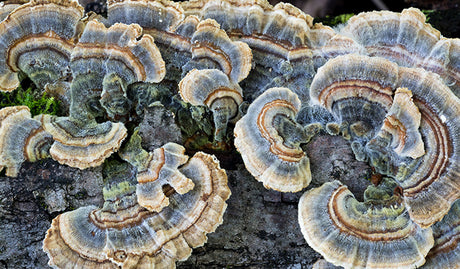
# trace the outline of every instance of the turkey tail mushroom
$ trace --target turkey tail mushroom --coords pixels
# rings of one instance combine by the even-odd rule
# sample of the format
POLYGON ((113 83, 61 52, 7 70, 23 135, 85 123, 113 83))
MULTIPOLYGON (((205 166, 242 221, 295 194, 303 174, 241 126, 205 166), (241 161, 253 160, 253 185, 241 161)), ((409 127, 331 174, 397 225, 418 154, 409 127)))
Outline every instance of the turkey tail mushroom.
POLYGON ((31 1, 13 10, 0 24, 0 91, 12 91, 19 85, 18 72, 21 71, 28 75, 39 88, 44 88, 47 83, 51 84, 70 75, 68 67, 71 53, 77 40, 77 24, 84 14, 84 10, 76 0, 31 0, 31 1))
POLYGON ((432 246, 434 242, 431 228, 423 229, 411 220, 404 206, 400 204, 382 205, 371 205, 357 201, 348 189, 338 181, 324 183, 321 187, 310 190, 303 194, 299 202, 299 221, 302 233, 309 245, 334 265, 346 268, 412 268, 422 265, 425 261, 425 257, 432 246))
POLYGON ((15 106, 11 107, 6 107, 0 110, 0 170, 6 167, 6 176, 16 177, 23 162, 28 161, 32 162, 50 157, 49 150, 53 141, 52 136, 43 129, 40 121, 31 118, 30 109, 25 106, 15 106))
POLYGON ((284 192, 295 192, 299 191, 308 185, 311 180, 310 167, 309 159, 300 147, 301 143, 307 142, 308 138, 303 127, 295 121, 295 116, 301 105, 300 101, 295 94, 286 88, 271 88, 261 95, 250 105, 246 115, 241 118, 236 124, 234 131, 236 148, 241 154, 247 170, 259 181, 263 182, 264 187, 284 192))
MULTIPOLYGON (((458 114, 460 110, 460 101, 437 74, 417 68, 400 67, 396 64, 382 58, 354 55, 344 55, 328 61, 319 71, 312 83, 310 93, 314 102, 327 108, 338 121, 347 121, 351 123, 362 120, 370 127, 371 137, 378 133, 382 122, 396 110, 404 109, 399 116, 418 110, 420 114, 420 128, 416 127, 410 118, 405 129, 412 129, 414 136, 410 145, 406 144, 400 153, 392 154, 393 148, 388 146, 376 147, 375 140, 365 146, 364 150, 374 167, 382 173, 396 177, 403 189, 404 201, 412 219, 423 227, 427 227, 440 220, 448 211, 453 202, 460 197, 460 181, 458 176, 460 172, 460 165, 458 161, 460 153, 460 118, 458 114), (398 105, 399 93, 394 96, 397 88, 406 88, 412 92, 413 104, 407 103, 403 106, 398 105), (420 149, 423 140, 425 154, 417 158, 405 158, 404 149, 415 147, 420 149), (421 141, 418 137, 417 131, 421 136, 421 141)), ((361 143, 357 137, 354 145, 361 143)))

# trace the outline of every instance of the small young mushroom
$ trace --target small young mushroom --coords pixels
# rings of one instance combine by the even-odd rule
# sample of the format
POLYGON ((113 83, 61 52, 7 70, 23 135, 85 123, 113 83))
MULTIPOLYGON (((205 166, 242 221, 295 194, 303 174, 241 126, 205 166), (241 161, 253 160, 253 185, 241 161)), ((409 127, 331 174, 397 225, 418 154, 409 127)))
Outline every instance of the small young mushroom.
POLYGON ((49 150, 53 141, 52 136, 43 130, 40 121, 31 118, 30 109, 25 106, 14 106, 12 107, 6 107, 0 110, 0 171, 6 166, 6 176, 16 177, 23 162, 28 161, 32 162, 49 157, 49 150))
POLYGON ((129 141, 119 154, 123 159, 129 162, 138 169, 136 193, 139 205, 151 211, 159 212, 165 207, 169 205, 169 199, 167 195, 169 191, 174 191, 180 194, 184 194, 193 189, 194 183, 179 171, 179 167, 186 163, 189 158, 185 154, 185 148, 180 145, 173 143, 168 143, 156 149, 152 152, 148 152, 142 149, 141 142, 141 138, 138 133, 138 128, 136 128, 129 141))
POLYGON ((434 242, 431 229, 422 229, 411 220, 404 206, 393 202, 387 205, 386 203, 372 205, 368 203, 358 202, 347 188, 338 181, 324 183, 321 187, 309 190, 301 198, 299 202, 299 221, 302 233, 310 246, 318 252, 328 261, 337 266, 342 266, 346 268, 412 268, 420 266, 425 262, 425 257, 432 246, 434 242))
POLYGON ((446 268, 459 268, 460 264, 460 200, 457 200, 453 205, 447 215, 440 221, 431 226, 433 231, 434 240, 434 245, 428 254, 426 263, 421 268, 425 269, 446 268))
POLYGON ((184 101, 192 104, 193 105, 203 105, 209 107, 213 113, 215 128, 215 141, 221 141, 225 138, 228 123, 236 121, 238 119, 239 105, 243 102, 242 94, 242 90, 238 84, 231 82, 225 73, 217 69, 205 69, 201 70, 193 69, 183 78, 179 84, 180 95, 184 101))
POLYGON ((169 190, 167 192, 171 203, 159 213, 150 211, 137 204, 135 181, 135 174, 132 169, 124 169, 118 164, 115 169, 120 171, 107 172, 106 181, 111 183, 109 187, 104 189, 104 206, 99 209, 93 206, 84 207, 60 215, 53 220, 51 227, 48 231, 43 244, 43 248, 50 258, 49 264, 57 268, 65 268, 69 266, 76 268, 175 268, 175 261, 187 259, 191 253, 192 249, 203 245, 207 240, 206 234, 215 231, 218 225, 222 223, 227 200, 230 194, 227 184, 227 177, 224 170, 220 169, 218 161, 212 156, 199 152, 194 155, 179 171, 192 180, 195 185, 194 189, 182 195, 169 190))
POLYGON ((12 91, 19 85, 18 72, 21 71, 28 75, 39 88, 44 88, 46 84, 51 84, 69 76, 69 71, 68 67, 71 53, 77 38, 77 24, 84 14, 84 10, 76 0, 51 0, 47 1, 39 0, 31 0, 31 1, 13 10, 0 24, 0 70, 0 91, 12 91))
POLYGON ((259 181, 263 182, 264 187, 284 192, 295 192, 299 191, 310 184, 311 179, 309 159, 299 145, 308 140, 303 127, 295 121, 295 116, 300 107, 300 101, 295 94, 286 88, 271 88, 261 95, 250 105, 246 115, 237 122, 234 131, 236 148, 241 154, 247 170, 259 181))

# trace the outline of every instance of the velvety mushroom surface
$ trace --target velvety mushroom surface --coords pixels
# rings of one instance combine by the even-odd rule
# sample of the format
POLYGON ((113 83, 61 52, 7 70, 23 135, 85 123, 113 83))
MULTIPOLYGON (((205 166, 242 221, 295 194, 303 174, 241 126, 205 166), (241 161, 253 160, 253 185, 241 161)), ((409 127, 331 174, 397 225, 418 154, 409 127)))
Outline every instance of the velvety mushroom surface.
POLYGON ((49 83, 53 83, 69 75, 68 68, 71 53, 77 38, 77 24, 83 15, 84 10, 76 0, 52 0, 48 1, 40 0, 33 0, 12 10, 0 23, 0 52, 1 56, 0 65, 0 91, 11 91, 19 86, 18 72, 21 71, 27 74, 38 87, 42 88, 49 83))
POLYGON ((360 13, 336 29, 313 22, 313 18, 290 4, 280 3, 274 6, 263 0, 194 0, 179 2, 164 0, 108 0, 107 17, 85 12, 76 0, 20 0, 0 6, 0 91, 12 91, 20 85, 18 74, 24 73, 39 90, 58 93, 68 99, 68 109, 58 116, 42 115, 32 118, 27 106, 10 107, 0 110, 0 170, 6 168, 6 176, 16 176, 23 163, 50 157, 62 164, 81 169, 104 166, 104 206, 84 206, 54 218, 43 244, 51 266, 60 268, 175 268, 175 262, 187 259, 194 248, 202 245, 222 221, 229 193, 226 174, 215 157, 202 151, 211 150, 226 158, 239 152, 248 172, 266 188, 284 192, 298 192, 308 187, 313 179, 306 148, 313 137, 333 135, 349 144, 357 161, 365 162, 372 172, 362 203, 340 182, 334 181, 306 191, 299 203, 299 223, 306 242, 326 259, 315 267, 373 268, 458 267, 460 175, 460 40, 444 37, 429 24, 421 11, 411 8, 398 13, 386 11, 360 13), (148 125, 160 133, 144 115, 161 106, 171 114, 171 122, 180 125, 182 134, 188 134, 181 144, 163 142, 144 151, 139 125, 148 125), (197 152, 191 159, 186 153, 197 152))
POLYGON ((433 245, 434 241, 431 229, 422 229, 410 219, 409 214, 405 209, 404 205, 391 201, 387 204, 383 201, 378 201, 382 204, 358 202, 348 188, 337 181, 325 183, 320 187, 307 191, 301 198, 299 202, 299 223, 303 234, 309 245, 324 256, 328 261, 346 268, 412 268, 422 265, 425 261, 425 256, 433 245))
POLYGON ((51 135, 44 130, 40 122, 32 118, 28 107, 24 106, 15 106, 11 107, 6 107, 0 110, 0 169, 6 168, 6 176, 16 177, 23 162, 27 161, 32 162, 49 157, 49 150, 53 141, 51 135))
POLYGON ((300 101, 296 95, 286 88, 271 88, 255 100, 250 106, 247 113, 242 119, 238 121, 235 127, 235 146, 242 155, 244 161, 247 169, 256 179, 262 182, 268 188, 284 192, 294 192, 299 191, 308 185, 311 179, 309 163, 309 159, 300 147, 300 143, 305 142, 307 139, 304 129, 301 125, 295 122, 295 116, 300 106, 300 101))
POLYGON ((418 153, 411 158, 406 156, 403 150, 394 149, 391 143, 399 143, 394 136, 382 140, 380 131, 377 137, 370 140, 356 136, 354 143, 354 149, 357 156, 363 155, 379 173, 393 176, 397 179, 403 189, 404 200, 412 219, 423 227, 429 227, 445 215, 454 201, 459 198, 460 183, 457 176, 460 172, 459 161, 459 138, 460 124, 458 114, 460 110, 460 101, 436 74, 420 69, 400 67, 394 63, 381 58, 353 55, 344 55, 331 60, 319 69, 310 89, 312 100, 329 110, 337 121, 352 123, 359 121, 368 126, 369 137, 374 137, 383 121, 383 131, 387 127, 390 116, 397 110, 401 110, 401 87, 411 90, 413 102, 404 102, 406 116, 402 115, 397 117, 406 117, 406 124, 401 121, 404 138, 413 140, 408 147, 418 147, 418 153), (420 127, 415 129, 414 117, 420 118, 420 127), (410 112, 418 115, 410 116, 410 112), (424 154, 421 147, 425 147, 424 154))
POLYGON ((99 209, 94 206, 83 207, 60 215, 53 220, 52 227, 48 230, 43 247, 50 258, 50 265, 56 268, 120 268, 174 268, 176 260, 184 260, 190 255, 193 248, 203 245, 207 240, 206 234, 214 231, 218 225, 222 223, 223 214, 226 208, 226 201, 230 195, 225 171, 220 168, 217 160, 213 156, 199 152, 194 155, 179 171, 192 180, 194 188, 185 194, 176 193, 172 187, 167 184, 163 185, 163 191, 170 201, 169 205, 158 213, 147 210, 138 203, 135 180, 136 174, 127 164, 106 168, 106 180, 111 182, 109 187, 104 190, 105 205, 99 209))

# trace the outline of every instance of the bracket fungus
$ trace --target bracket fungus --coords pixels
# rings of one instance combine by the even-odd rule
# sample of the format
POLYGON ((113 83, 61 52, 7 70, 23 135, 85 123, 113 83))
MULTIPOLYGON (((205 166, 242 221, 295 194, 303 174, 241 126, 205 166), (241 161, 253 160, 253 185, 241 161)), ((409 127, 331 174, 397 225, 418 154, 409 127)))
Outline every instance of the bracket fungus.
POLYGON ((393 103, 384 120, 381 129, 376 135, 388 141, 387 144, 392 147, 396 154, 403 157, 410 157, 414 159, 421 157, 425 154, 424 144, 420 133, 418 130, 420 126, 421 114, 417 107, 412 100, 412 92, 406 88, 399 88, 395 90, 393 103))
MULTIPOLYGON (((312 100, 326 107, 340 121, 347 121, 351 123, 359 120, 367 123, 375 135, 386 115, 392 109, 394 91, 401 86, 412 91, 414 104, 406 104, 406 111, 418 108, 421 115, 420 127, 418 131, 421 135, 426 153, 415 159, 392 155, 387 149, 370 147, 364 149, 371 160, 371 164, 380 172, 396 177, 404 191, 404 201, 412 219, 423 227, 427 227, 440 220, 448 211, 453 202, 459 198, 460 183, 458 176, 460 169, 459 165, 460 121, 458 114, 460 110, 460 101, 436 74, 420 69, 402 67, 382 58, 354 55, 344 55, 328 61, 319 71, 312 83, 311 90, 312 100)), ((420 143, 420 139, 415 139, 412 143, 420 143)), ((407 130, 416 126, 406 125, 407 130)))
POLYGON ((138 169, 136 178, 138 183, 136 189, 136 193, 139 205, 151 211, 160 212, 164 207, 169 205, 169 199, 165 193, 169 191, 174 191, 180 194, 184 194, 193 189, 194 185, 193 181, 185 176, 179 171, 179 167, 185 164, 189 158, 185 154, 185 148, 175 143, 168 143, 150 152, 143 150, 141 144, 141 138, 137 127, 129 141, 119 153, 122 158, 130 163, 138 169))
POLYGON ((402 204, 394 203, 387 205, 382 202, 382 205, 358 202, 348 188, 337 181, 325 183, 320 187, 310 190, 304 193, 299 202, 299 221, 302 233, 310 246, 324 256, 331 263, 348 268, 412 268, 422 265, 425 261, 425 256, 433 245, 434 241, 431 228, 423 229, 410 219, 409 215, 402 204))
POLYGON ((201 70, 193 69, 183 78, 179 84, 180 94, 183 100, 194 105, 204 105, 210 108, 213 113, 215 128, 215 141, 222 141, 226 133, 228 122, 235 122, 238 118, 239 110, 239 106, 243 101, 243 92, 240 86, 236 83, 231 82, 225 73, 217 69, 205 69, 201 70))
POLYGON ((0 171, 6 166, 6 176, 16 177, 19 171, 21 164, 25 161, 32 162, 49 157, 49 151, 52 141, 52 136, 43 130, 40 121, 31 118, 31 114, 29 108, 25 106, 15 106, 13 107, 6 107, 0 110, 0 171))
POLYGON ((207 240, 206 234, 214 231, 222 222, 227 200, 230 194, 225 171, 220 169, 218 161, 212 156, 198 151, 179 171, 194 182, 194 188, 185 194, 181 194, 168 190, 167 194, 171 203, 160 212, 151 212, 137 203, 135 182, 135 173, 128 169, 108 173, 107 181, 112 182, 111 186, 104 191, 105 202, 103 207, 99 209, 94 206, 82 207, 76 210, 62 214, 54 219, 42 246, 50 258, 50 265, 59 268, 128 268, 174 268, 176 260, 184 260, 190 255, 193 248, 203 245, 207 240))
POLYGON ((295 192, 299 191, 310 184, 311 178, 309 160, 299 145, 307 140, 307 136, 302 126, 295 121, 295 116, 300 107, 300 101, 296 95, 286 88, 271 88, 265 92, 260 96, 249 106, 247 114, 240 119, 236 124, 234 131, 236 148, 241 154, 247 170, 259 181, 263 182, 265 187, 284 192, 295 192))
POLYGON ((447 215, 440 221, 432 225, 434 240, 434 245, 427 256, 427 261, 421 268, 425 269, 432 268, 451 268, 456 269, 460 267, 460 200, 457 200, 453 205, 447 215))
POLYGON ((439 31, 435 29, 429 24, 425 22, 426 18, 424 14, 419 10, 414 8, 404 9, 401 13, 385 11, 378 11, 362 13, 352 17, 347 23, 340 33, 350 37, 357 41, 357 43, 364 47, 367 55, 386 58, 396 63, 401 66, 410 67, 420 67, 433 72, 439 74, 456 95, 460 97, 460 62, 458 58, 460 54, 460 40, 444 38, 439 31))
POLYGON ((77 123, 70 121, 65 118, 54 117, 49 115, 41 115, 38 119, 41 121, 44 129, 53 136, 54 142, 49 150, 52 158, 60 163, 81 169, 84 169, 101 165, 105 159, 118 149, 127 135, 126 127, 121 123, 106 122, 101 124, 87 125, 81 126, 77 123))
POLYGON ((91 106, 95 100, 100 102, 111 118, 119 114, 123 115, 127 113, 122 104, 127 101, 126 91, 127 85, 140 81, 147 82, 159 82, 165 77, 165 64, 158 49, 150 35, 142 35, 142 28, 135 24, 129 25, 118 23, 108 28, 96 20, 91 20, 86 26, 78 43, 72 53, 71 64, 73 78, 71 89, 73 95, 78 95, 83 98, 71 100, 70 116, 74 118, 82 117, 84 121, 91 113, 91 106))
POLYGON ((68 68, 70 59, 70 55, 78 38, 77 25, 83 14, 84 10, 76 0, 31 0, 31 1, 13 10, 0 24, 0 90, 5 91, 12 91, 19 85, 18 72, 22 70, 38 87, 43 89, 47 85, 67 77, 70 73, 68 68))

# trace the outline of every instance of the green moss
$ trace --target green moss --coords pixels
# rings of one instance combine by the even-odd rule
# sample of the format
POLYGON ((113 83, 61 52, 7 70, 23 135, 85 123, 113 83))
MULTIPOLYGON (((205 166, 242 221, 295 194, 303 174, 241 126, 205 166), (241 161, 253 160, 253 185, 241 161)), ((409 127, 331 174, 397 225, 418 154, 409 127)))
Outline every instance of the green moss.
POLYGON ((42 94, 35 90, 31 87, 24 89, 21 85, 17 89, 12 92, 4 93, 6 92, 0 92, 0 108, 11 106, 15 106, 24 105, 29 107, 32 115, 33 116, 41 114, 48 114, 55 115, 58 113, 60 105, 58 100, 53 97, 48 97, 46 93, 42 94))
POLYGON ((352 13, 346 13, 348 14, 343 14, 336 16, 326 16, 322 18, 316 18, 314 19, 314 23, 322 23, 325 25, 333 27, 340 24, 346 23, 354 14, 352 13))

